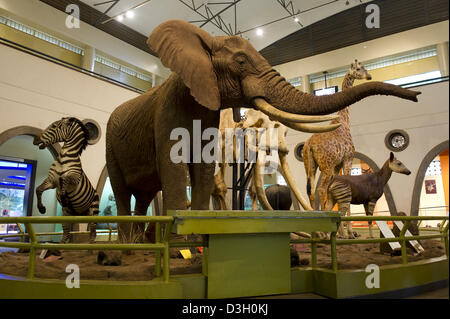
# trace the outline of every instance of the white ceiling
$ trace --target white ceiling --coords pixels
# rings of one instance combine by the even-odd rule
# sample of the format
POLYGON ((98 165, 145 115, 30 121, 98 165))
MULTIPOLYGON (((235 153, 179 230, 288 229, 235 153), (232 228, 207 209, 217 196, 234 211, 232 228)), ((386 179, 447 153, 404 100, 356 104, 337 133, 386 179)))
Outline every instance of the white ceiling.
MULTIPOLYGON (((236 23, 238 32, 245 32, 241 35, 250 40, 256 49, 260 50, 278 40, 302 28, 280 3, 291 4, 295 13, 300 12, 297 16, 303 27, 362 3, 367 3, 372 0, 259 0, 241 0, 236 6, 237 16, 236 23), (262 27, 263 35, 258 37, 256 30, 246 31, 254 28, 285 17, 289 17, 262 27)), ((203 20, 202 16, 192 10, 180 1, 192 6, 194 2, 196 9, 206 2, 212 13, 216 14, 229 6, 234 1, 230 0, 152 0, 134 10, 135 15, 133 19, 125 18, 122 23, 147 37, 156 26, 167 20, 174 19, 184 20, 189 22, 203 20)), ((114 17, 146 1, 142 0, 120 0, 101 21, 114 17)), ((230 24, 234 34, 235 14, 234 5, 219 15, 227 25, 230 24)), ((80 0, 102 12, 106 11, 114 2, 104 3, 109 0, 80 0), (100 3, 104 4, 93 6, 100 3)), ((213 35, 227 35, 210 22, 202 27, 213 35)), ((206 16, 205 5, 198 10, 201 14, 206 16)), ((193 23, 200 26, 201 22, 193 23)))

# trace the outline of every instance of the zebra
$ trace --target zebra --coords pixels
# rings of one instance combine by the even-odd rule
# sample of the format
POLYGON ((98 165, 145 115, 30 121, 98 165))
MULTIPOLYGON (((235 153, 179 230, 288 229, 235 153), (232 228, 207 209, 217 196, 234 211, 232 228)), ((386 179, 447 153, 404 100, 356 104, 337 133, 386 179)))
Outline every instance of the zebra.
MULTIPOLYGON (((378 172, 353 176, 349 175, 338 175, 333 178, 328 188, 327 210, 331 210, 337 202, 339 211, 344 215, 350 216, 350 204, 364 204, 365 212, 367 216, 373 216, 373 212, 377 201, 383 195, 384 187, 390 178, 393 172, 410 175, 411 173, 402 162, 395 158, 394 154, 390 152, 389 158, 378 172)), ((351 221, 347 225, 348 238, 355 238, 352 230, 351 221)), ((369 220, 369 237, 373 239, 372 228, 372 222, 369 220)), ((344 231, 342 222, 339 228, 339 235, 344 237, 344 231)))
MULTIPOLYGON (((63 146, 59 155, 50 168, 48 176, 36 189, 36 193, 38 201, 38 209, 41 214, 45 214, 46 209, 42 202, 42 193, 47 190, 56 188, 56 194, 58 202, 62 205, 63 216, 73 216, 82 215, 97 216, 99 213, 99 196, 97 192, 82 169, 80 155, 87 146, 89 137, 89 133, 86 127, 79 119, 72 117, 66 117, 53 123, 34 139, 33 144, 39 146, 39 149, 43 149, 48 146, 60 142, 64 142, 63 146)), ((71 239, 70 230, 70 224, 63 224, 63 235, 61 243, 64 243, 71 239)), ((89 223, 89 227, 90 233, 89 242, 93 243, 96 236, 96 223, 89 223)))

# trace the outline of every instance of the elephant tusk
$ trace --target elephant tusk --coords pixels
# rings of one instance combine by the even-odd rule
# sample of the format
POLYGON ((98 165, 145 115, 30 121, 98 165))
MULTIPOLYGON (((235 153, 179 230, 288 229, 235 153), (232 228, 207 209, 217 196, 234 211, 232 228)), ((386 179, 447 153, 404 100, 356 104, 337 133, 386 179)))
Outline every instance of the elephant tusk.
POLYGON ((272 120, 276 120, 280 121, 298 123, 312 123, 328 121, 332 120, 337 118, 339 116, 333 115, 304 115, 291 113, 280 110, 270 105, 267 101, 262 98, 256 98, 252 101, 258 109, 265 114, 272 120))
POLYGON ((257 198, 262 206, 263 210, 273 210, 267 199, 264 188, 261 182, 262 178, 260 170, 261 166, 260 161, 259 159, 256 159, 256 164, 254 168, 253 167, 254 170, 252 178, 252 183, 254 183, 255 191, 256 189, 257 198))
POLYGON ((302 207, 306 210, 313 210, 313 209, 309 204, 302 196, 294 180, 288 164, 286 159, 286 155, 279 153, 279 157, 282 170, 285 179, 287 183, 291 189, 302 207))
POLYGON ((293 123, 282 121, 280 121, 282 124, 292 129, 303 132, 310 133, 322 133, 332 131, 336 129, 342 125, 339 123, 332 124, 319 126, 311 125, 307 124, 293 123))

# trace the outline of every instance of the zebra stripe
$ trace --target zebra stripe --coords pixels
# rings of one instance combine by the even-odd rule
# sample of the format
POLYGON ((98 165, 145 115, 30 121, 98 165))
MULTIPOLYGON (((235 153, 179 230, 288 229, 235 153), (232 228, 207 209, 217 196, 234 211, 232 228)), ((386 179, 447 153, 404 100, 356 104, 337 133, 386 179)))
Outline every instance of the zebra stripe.
MULTIPOLYGON (((63 142, 64 144, 57 159, 51 166, 46 183, 56 186, 57 192, 57 200, 63 207, 63 212, 64 216, 82 215, 98 215, 99 211, 99 196, 82 169, 81 160, 80 155, 87 145, 88 133, 83 124, 77 118, 63 118, 49 126, 39 137, 40 141, 46 145, 50 145, 59 142, 63 142)), ((69 239, 70 224, 63 224, 63 236, 62 243, 69 239)), ((90 240, 92 243, 95 238, 95 232, 96 224, 92 222, 89 226, 91 233, 90 240)), ((38 195, 39 205, 41 198, 42 190, 38 195)))

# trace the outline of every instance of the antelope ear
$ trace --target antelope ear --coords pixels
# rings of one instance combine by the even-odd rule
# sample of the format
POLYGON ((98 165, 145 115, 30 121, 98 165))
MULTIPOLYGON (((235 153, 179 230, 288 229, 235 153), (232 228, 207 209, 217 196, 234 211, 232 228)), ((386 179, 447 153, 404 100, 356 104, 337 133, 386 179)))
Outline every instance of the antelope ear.
POLYGON ((190 92, 197 102, 211 110, 219 110, 220 106, 220 95, 216 76, 211 59, 213 43, 213 37, 201 28, 180 20, 170 20, 157 26, 147 40, 147 44, 153 51, 157 53, 164 66, 169 68, 180 76, 186 86, 190 88, 190 92))
POLYGON ((390 156, 389 160, 392 162, 394 160, 394 156, 393 152, 390 152, 390 156))

